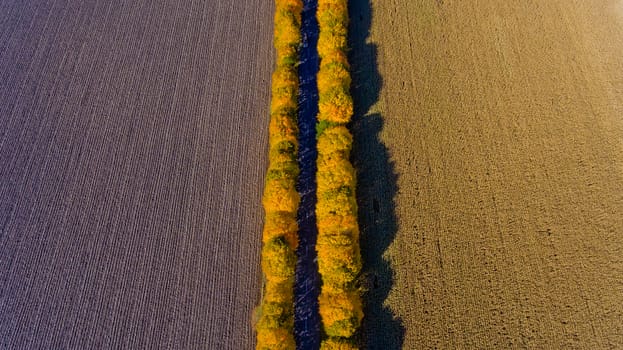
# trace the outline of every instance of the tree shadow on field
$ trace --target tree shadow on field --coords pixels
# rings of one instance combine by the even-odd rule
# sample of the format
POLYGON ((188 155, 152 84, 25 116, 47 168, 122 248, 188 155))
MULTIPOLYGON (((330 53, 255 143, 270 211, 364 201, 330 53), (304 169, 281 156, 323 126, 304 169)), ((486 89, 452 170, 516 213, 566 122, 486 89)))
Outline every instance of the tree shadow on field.
POLYGON ((390 308, 382 306, 393 285, 394 273, 389 262, 383 258, 383 254, 394 239, 397 229, 394 205, 394 198, 397 191, 397 176, 394 171, 394 164, 390 160, 388 150, 378 137, 383 125, 383 117, 377 113, 371 113, 370 109, 378 99, 382 81, 377 68, 377 45, 367 43, 372 17, 372 9, 369 0, 349 0, 350 27, 349 32, 350 60, 352 75, 352 93, 355 106, 355 112, 350 126, 354 137, 352 161, 357 171, 357 200, 359 208, 358 214, 361 233, 361 247, 363 263, 364 288, 364 317, 361 336, 364 348, 390 350, 402 348, 405 330, 401 320, 394 315, 390 308))

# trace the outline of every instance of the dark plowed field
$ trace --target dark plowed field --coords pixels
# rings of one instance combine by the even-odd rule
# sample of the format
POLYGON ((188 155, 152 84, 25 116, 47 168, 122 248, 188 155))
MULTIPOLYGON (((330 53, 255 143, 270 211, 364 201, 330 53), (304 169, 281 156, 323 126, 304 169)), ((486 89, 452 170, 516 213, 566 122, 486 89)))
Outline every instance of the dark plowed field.
POLYGON ((208 1, 138 0, 126 1, 0 0, 0 348, 19 349, 242 349, 252 347, 254 341, 250 319, 251 310, 259 299, 260 193, 265 165, 273 9, 264 1, 208 1))

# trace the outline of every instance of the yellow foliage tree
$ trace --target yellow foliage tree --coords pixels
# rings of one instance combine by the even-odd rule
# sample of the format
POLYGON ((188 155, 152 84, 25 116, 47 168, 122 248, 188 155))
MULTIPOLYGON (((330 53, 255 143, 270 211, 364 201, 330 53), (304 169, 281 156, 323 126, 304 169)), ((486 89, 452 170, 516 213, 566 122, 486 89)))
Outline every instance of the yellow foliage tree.
POLYGON ((357 348, 354 336, 360 326, 363 315, 358 279, 361 271, 361 260, 359 246, 359 231, 357 223, 357 207, 355 198, 356 179, 355 172, 349 160, 352 143, 352 137, 346 126, 353 114, 353 102, 349 91, 351 82, 348 62, 346 57, 348 18, 347 0, 318 0, 317 17, 319 28, 318 51, 320 59, 320 66, 317 78, 319 98, 319 107, 317 133, 318 158, 317 163, 317 200, 316 211, 318 234, 316 249, 318 254, 318 267, 322 282, 319 306, 323 333, 327 336, 322 340, 321 349, 349 350, 357 348))
POLYGON ((297 160, 297 133, 298 73, 297 69, 299 48, 301 39, 300 28, 301 22, 302 0, 275 0, 274 32, 274 44, 276 51, 276 65, 272 78, 272 92, 269 131, 269 164, 262 203, 265 211, 265 221, 262 238, 261 265, 264 277, 264 283, 261 303, 256 310, 257 350, 291 350, 295 349, 294 331, 294 310, 293 293, 296 258, 295 252, 298 243, 296 215, 300 198, 295 186, 299 171, 297 160))

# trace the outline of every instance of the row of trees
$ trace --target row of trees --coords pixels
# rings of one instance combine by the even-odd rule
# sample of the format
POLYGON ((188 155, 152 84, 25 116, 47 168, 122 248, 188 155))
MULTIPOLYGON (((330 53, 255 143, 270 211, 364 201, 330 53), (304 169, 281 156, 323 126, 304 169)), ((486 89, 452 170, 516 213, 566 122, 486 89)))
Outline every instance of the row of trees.
MULTIPOLYGON (((358 280, 361 270, 355 189, 357 176, 349 160, 353 139, 346 125, 353 115, 353 102, 349 92, 351 81, 347 54, 348 0, 318 0, 317 16, 319 27, 318 50, 320 65, 317 77, 319 98, 317 132, 317 198, 316 213, 318 232, 317 245, 318 267, 322 282, 319 304, 323 336, 321 349, 356 349, 355 336, 363 316, 358 280)), ((273 74, 269 145, 269 165, 263 200, 266 217, 263 233, 262 268, 264 279, 262 301, 257 310, 257 349, 295 349, 293 323, 293 290, 298 238, 296 216, 300 199, 295 187, 299 169, 297 163, 297 148, 298 50, 301 39, 300 29, 302 6, 302 0, 276 0, 274 43, 276 50, 276 67, 273 74)))
POLYGON ((299 171, 297 162, 298 136, 297 120, 298 88, 298 73, 297 68, 299 60, 298 51, 301 41, 300 25, 303 5, 301 0, 276 0, 274 23, 274 44, 276 51, 276 66, 272 78, 272 94, 269 133, 269 162, 263 198, 263 206, 265 210, 265 219, 261 260, 264 282, 261 305, 256 310, 257 349, 295 349, 293 329, 294 321, 294 309, 293 292, 296 261, 296 250, 298 242, 298 228, 296 219, 300 198, 295 186, 299 171))
POLYGON ((318 254, 318 267, 322 282, 319 304, 319 308, 324 336, 321 349, 356 349, 354 336, 360 325, 363 315, 358 279, 361 271, 361 259, 359 247, 359 234, 355 191, 356 185, 356 177, 354 169, 349 160, 352 143, 352 137, 346 126, 353 114, 353 103, 350 93, 351 80, 347 58, 347 41, 348 15, 347 0, 318 0, 317 16, 319 27, 318 50, 321 65, 317 76, 319 99, 319 109, 317 129, 318 158, 317 163, 317 204, 316 209, 318 236, 316 249, 318 254))

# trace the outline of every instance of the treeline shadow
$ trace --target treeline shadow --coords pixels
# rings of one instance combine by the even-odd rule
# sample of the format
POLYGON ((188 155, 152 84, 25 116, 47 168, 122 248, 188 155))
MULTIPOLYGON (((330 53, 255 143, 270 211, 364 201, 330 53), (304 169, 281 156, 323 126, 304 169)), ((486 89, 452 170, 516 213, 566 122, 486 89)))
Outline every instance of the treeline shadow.
POLYGON ((373 14, 370 0, 349 0, 350 25, 349 30, 349 60, 351 64, 352 84, 351 92, 354 100, 355 112, 350 126, 354 137, 352 157, 352 161, 357 171, 357 196, 359 221, 361 233, 361 248, 363 264, 364 306, 364 319, 360 336, 363 348, 390 350, 402 348, 405 330, 401 319, 395 316, 391 309, 383 305, 393 285, 394 279, 394 272, 389 261, 383 258, 384 253, 395 237, 397 230, 394 199, 397 191, 397 177, 388 150, 378 137, 384 122, 382 114, 370 112, 371 107, 377 102, 382 84, 382 79, 377 68, 377 46, 367 42, 373 14))

